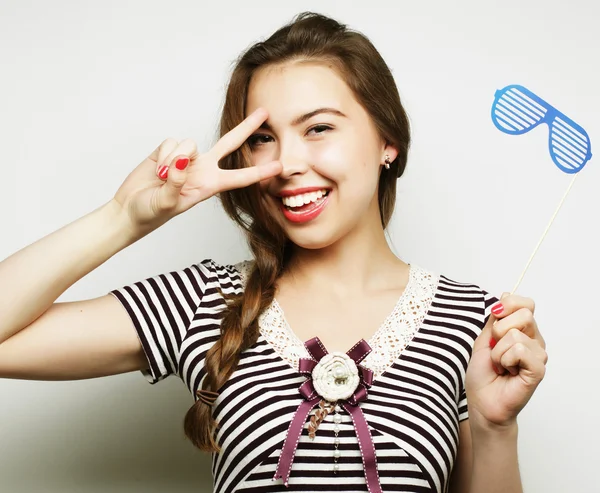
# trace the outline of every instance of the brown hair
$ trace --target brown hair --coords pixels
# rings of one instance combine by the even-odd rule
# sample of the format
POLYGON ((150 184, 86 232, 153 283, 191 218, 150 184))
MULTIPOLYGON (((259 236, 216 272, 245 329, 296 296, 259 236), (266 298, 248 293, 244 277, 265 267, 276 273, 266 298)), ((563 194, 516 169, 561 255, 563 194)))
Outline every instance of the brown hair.
MULTIPOLYGON (((360 104, 366 109, 382 137, 400 151, 388 170, 381 172, 378 187, 378 199, 382 226, 386 229, 393 212, 396 195, 396 178, 402 175, 405 169, 410 140, 410 127, 391 72, 379 53, 365 36, 332 19, 319 14, 306 12, 296 16, 292 22, 276 31, 271 37, 252 46, 240 56, 233 70, 226 94, 220 125, 221 137, 244 120, 248 88, 252 76, 256 70, 267 65, 278 64, 294 60, 308 60, 331 64, 344 79, 360 104)), ((226 295, 227 306, 221 313, 221 337, 207 352, 205 362, 206 374, 202 386, 203 390, 217 391, 225 384, 239 363, 240 353, 254 344, 259 336, 258 317, 274 298, 276 282, 290 257, 290 245, 278 221, 270 215, 264 204, 258 184, 222 193, 220 199, 227 214, 245 231, 248 243, 255 260, 242 295, 226 295)), ((209 452, 219 452, 220 448, 212 435, 218 426, 212 415, 212 408, 199 399, 186 414, 184 426, 186 436, 200 449, 209 452)), ((244 144, 240 149, 223 159, 219 165, 226 170, 251 166, 248 144, 244 144)))

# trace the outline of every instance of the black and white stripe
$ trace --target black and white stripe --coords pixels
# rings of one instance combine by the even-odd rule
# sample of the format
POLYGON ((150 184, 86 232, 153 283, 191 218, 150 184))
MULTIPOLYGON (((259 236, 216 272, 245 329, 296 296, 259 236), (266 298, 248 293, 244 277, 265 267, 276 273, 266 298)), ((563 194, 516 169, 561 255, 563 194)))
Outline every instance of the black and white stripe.
MULTIPOLYGON (((367 401, 360 404, 367 419, 376 449, 382 491, 446 492, 457 451, 459 422, 468 418, 464 380, 474 341, 484 326, 497 299, 476 285, 456 282, 442 275, 431 275, 435 293, 418 331, 396 361, 373 382, 367 401)), ((339 435, 341 455, 338 474, 333 473, 333 419, 330 414, 320 426, 315 439, 311 440, 304 428, 298 447, 287 489, 280 480, 272 480, 290 421, 301 400, 298 388, 305 378, 283 359, 261 334, 256 343, 242 354, 237 369, 222 388, 213 409, 213 415, 220 425, 216 435, 222 451, 212 457, 214 492, 282 492, 294 489, 302 491, 367 491, 360 452, 350 416, 343 412, 339 435)), ((244 289, 239 265, 219 265, 211 259, 183 270, 154 277, 112 292, 123 304, 132 318, 149 361, 150 370, 143 373, 152 384, 174 373, 182 379, 194 397, 205 374, 204 359, 208 350, 220 335, 218 312, 226 305, 218 291, 240 293, 244 289)))

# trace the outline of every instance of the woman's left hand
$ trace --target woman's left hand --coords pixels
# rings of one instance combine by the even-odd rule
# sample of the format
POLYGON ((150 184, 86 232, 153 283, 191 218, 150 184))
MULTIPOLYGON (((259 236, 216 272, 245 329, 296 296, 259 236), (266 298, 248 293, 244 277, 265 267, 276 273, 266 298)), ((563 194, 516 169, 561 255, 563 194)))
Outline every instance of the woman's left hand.
POLYGON ((482 332, 475 342, 472 356, 466 372, 466 389, 470 421, 472 425, 480 426, 485 429, 509 426, 515 423, 517 415, 526 404, 545 375, 545 366, 548 358, 545 348, 545 342, 539 331, 534 315, 535 306, 532 299, 503 293, 501 300, 504 310, 497 314, 492 314, 482 332))

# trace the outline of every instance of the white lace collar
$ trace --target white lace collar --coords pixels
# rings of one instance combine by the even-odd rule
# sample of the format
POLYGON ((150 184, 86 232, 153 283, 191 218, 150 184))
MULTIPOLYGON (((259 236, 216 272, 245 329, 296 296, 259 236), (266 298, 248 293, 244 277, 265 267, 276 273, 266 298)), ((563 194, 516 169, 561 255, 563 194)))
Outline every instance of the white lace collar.
MULTIPOLYGON (((438 276, 414 264, 410 264, 409 282, 392 311, 376 331, 367 341, 373 350, 360 364, 374 371, 374 379, 385 372, 397 359, 419 329, 431 305, 439 280, 438 276)), ((259 318, 259 332, 280 357, 289 363, 297 371, 299 358, 311 358, 303 343, 292 330, 286 320, 282 309, 275 298, 259 318)), ((244 261, 234 265, 240 273, 242 283, 244 287, 254 261, 244 261)))

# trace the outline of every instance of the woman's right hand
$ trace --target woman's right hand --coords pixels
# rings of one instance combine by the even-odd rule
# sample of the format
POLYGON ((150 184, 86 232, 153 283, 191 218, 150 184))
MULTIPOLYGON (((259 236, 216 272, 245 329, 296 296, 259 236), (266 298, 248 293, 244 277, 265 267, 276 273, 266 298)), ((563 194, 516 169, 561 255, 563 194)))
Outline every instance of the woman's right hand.
POLYGON ((171 138, 164 141, 158 148, 130 173, 115 195, 114 199, 128 215, 136 235, 144 235, 155 229, 177 215, 220 192, 244 187, 279 174, 281 170, 281 164, 277 161, 258 166, 232 170, 219 169, 218 163, 222 158, 239 148, 266 119, 269 113, 263 109, 258 109, 220 139, 210 150, 203 154, 198 154, 195 141, 188 139, 179 142, 171 138))

